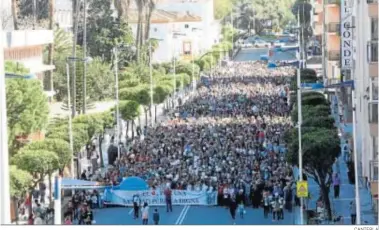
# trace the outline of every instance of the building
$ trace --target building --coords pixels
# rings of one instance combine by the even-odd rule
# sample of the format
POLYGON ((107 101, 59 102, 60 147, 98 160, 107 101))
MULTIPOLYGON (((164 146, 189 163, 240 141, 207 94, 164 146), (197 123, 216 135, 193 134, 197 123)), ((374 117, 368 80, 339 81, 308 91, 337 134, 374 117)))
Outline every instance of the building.
POLYGON ((378 87, 378 12, 378 0, 367 0, 354 3, 355 19, 355 25, 360 25, 355 27, 355 62, 354 60, 355 67, 353 72, 355 77, 354 81, 357 107, 356 111, 357 115, 356 123, 357 129, 357 139, 358 153, 360 157, 360 164, 362 168, 363 177, 367 178, 371 183, 372 195, 374 196, 378 194, 377 186, 378 176, 378 87))
POLYGON ((67 32, 72 32, 73 22, 73 15, 72 0, 56 0, 55 5, 54 20, 56 24, 67 32))
MULTIPOLYGON (((172 60, 174 56, 181 59, 188 59, 192 57, 192 55, 197 55, 203 52, 207 48, 202 45, 201 27, 202 29, 202 18, 194 15, 188 12, 183 13, 179 12, 167 11, 159 9, 156 9, 153 13, 151 20, 150 33, 150 38, 159 40, 157 49, 153 52, 153 62, 167 62, 172 60)), ((131 9, 128 13, 128 20, 134 35, 136 35, 137 31, 138 14, 137 10, 131 9)))
MULTIPOLYGON (((53 30, 18 30, 16 31, 5 31, 3 35, 4 47, 4 59, 7 61, 11 61, 18 62, 22 64, 29 69, 30 73, 34 75, 43 82, 44 76, 45 76, 44 72, 55 69, 54 65, 48 65, 44 64, 43 59, 43 54, 45 46, 52 43, 54 39, 53 30)), ((53 96, 53 92, 45 91, 49 97, 53 96)))
POLYGON ((324 70, 324 83, 326 80, 328 84, 331 84, 339 82, 341 73, 340 70, 340 48, 341 44, 340 39, 340 9, 339 0, 318 0, 318 2, 323 1, 324 6, 322 7, 319 6, 318 9, 321 10, 325 7, 324 11, 319 13, 322 17, 324 25, 322 29, 323 33, 322 32, 323 37, 322 41, 323 49, 324 49, 323 56, 324 61, 323 62, 325 67, 324 70))

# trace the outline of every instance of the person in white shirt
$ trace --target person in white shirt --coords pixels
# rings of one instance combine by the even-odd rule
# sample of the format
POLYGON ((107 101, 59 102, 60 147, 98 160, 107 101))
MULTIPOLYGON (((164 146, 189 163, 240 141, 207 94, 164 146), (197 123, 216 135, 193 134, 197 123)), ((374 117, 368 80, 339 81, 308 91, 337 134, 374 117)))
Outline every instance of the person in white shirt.
POLYGON ((145 202, 143 207, 141 211, 142 213, 142 224, 144 225, 148 225, 149 209, 147 202, 145 202))

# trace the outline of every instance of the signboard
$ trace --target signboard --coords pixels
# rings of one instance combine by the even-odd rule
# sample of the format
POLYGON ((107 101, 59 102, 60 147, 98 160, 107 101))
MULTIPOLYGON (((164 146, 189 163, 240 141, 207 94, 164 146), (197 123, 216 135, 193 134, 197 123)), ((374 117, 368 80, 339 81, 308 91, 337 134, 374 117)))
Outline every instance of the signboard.
POLYGON ((307 198, 308 196, 308 185, 307 181, 298 181, 297 184, 297 197, 302 198, 307 198))
POLYGON ((341 3, 341 24, 340 28, 341 36, 341 69, 343 69, 348 70, 353 68, 353 54, 354 50, 353 43, 353 1, 351 0, 342 0, 341 3))
MULTIPOLYGON (((142 203, 147 202, 151 206, 166 206, 166 200, 163 191, 149 190, 137 191, 115 190, 110 189, 106 189, 103 196, 104 203, 112 205, 129 206, 133 206, 133 197, 137 195, 142 203)), ((196 191, 176 190, 172 190, 172 205, 217 205, 217 192, 196 191)))

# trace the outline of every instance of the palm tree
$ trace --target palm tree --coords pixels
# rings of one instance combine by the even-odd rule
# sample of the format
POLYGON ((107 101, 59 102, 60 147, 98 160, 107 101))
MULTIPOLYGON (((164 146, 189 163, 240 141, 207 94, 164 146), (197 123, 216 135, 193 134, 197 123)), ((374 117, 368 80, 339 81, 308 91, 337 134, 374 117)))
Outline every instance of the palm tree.
POLYGON ((131 3, 131 0, 114 0, 114 4, 117 11, 118 13, 118 17, 120 21, 122 18, 123 20, 124 16, 127 21, 128 14, 128 10, 131 3))
POLYGON ((11 6, 12 12, 12 16, 13 20, 14 30, 18 30, 18 12, 19 10, 18 5, 18 1, 16 0, 12 0, 12 4, 11 6))
POLYGON ((139 61, 141 57, 141 53, 142 47, 144 43, 143 38, 143 32, 144 30, 143 25, 143 21, 146 7, 147 3, 150 0, 135 0, 137 6, 138 14, 137 28, 136 39, 136 52, 137 60, 139 61))
MULTIPOLYGON (((54 20, 54 16, 55 0, 49 0, 49 30, 53 30, 54 20)), ((50 43, 48 47, 48 61, 49 65, 53 65, 54 46, 54 43, 50 43)), ((50 70, 49 73, 50 85, 50 89, 52 92, 54 88, 53 85, 53 70, 50 70)))
POLYGON ((151 20, 153 12, 155 9, 156 4, 156 0, 147 0, 147 8, 146 21, 145 26, 146 24, 144 39, 145 41, 149 39, 149 34, 150 30, 151 20))

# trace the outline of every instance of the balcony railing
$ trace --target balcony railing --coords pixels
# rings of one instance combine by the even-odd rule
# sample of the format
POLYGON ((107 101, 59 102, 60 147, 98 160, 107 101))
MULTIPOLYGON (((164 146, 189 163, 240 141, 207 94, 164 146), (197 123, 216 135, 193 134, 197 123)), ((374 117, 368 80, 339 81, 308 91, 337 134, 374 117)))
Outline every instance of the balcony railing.
POLYGON ((369 123, 376 123, 377 125, 378 121, 378 102, 369 102, 369 123))
POLYGON ((369 41, 367 45, 367 56, 368 62, 372 63, 373 62, 378 62, 378 40, 371 40, 373 41, 369 41))
POLYGON ((340 23, 329 23, 327 26, 327 32, 334 33, 339 33, 340 31, 340 23))
POLYGON ((378 3, 378 0, 367 0, 367 4, 371 4, 378 3))
POLYGON ((334 50, 336 51, 327 51, 327 57, 329 61, 340 61, 340 51, 334 50))

